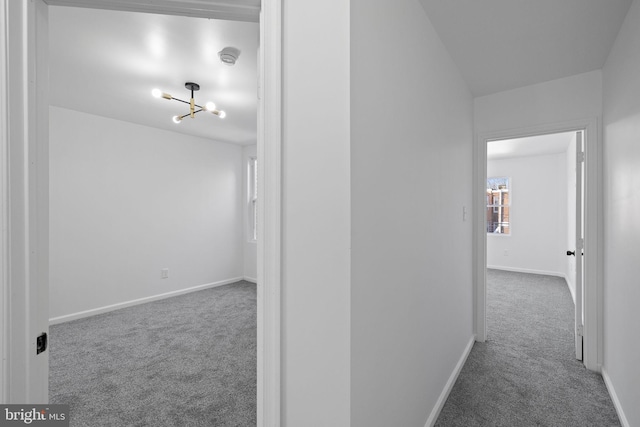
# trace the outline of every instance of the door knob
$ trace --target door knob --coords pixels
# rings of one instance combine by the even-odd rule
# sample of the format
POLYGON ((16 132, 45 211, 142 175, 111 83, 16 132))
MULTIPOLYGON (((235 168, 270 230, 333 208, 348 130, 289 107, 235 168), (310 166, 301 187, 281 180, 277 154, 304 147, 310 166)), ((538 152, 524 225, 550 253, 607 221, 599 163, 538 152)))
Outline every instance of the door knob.
POLYGON ((566 251, 566 255, 569 256, 575 256, 575 251, 566 251))

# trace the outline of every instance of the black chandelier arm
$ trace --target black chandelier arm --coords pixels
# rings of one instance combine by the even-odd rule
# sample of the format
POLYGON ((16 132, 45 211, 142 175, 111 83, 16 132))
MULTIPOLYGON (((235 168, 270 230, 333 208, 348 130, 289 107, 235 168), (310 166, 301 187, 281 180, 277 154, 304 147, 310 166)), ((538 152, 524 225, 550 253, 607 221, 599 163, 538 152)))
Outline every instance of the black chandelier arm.
MULTIPOLYGON (((180 116, 177 116, 179 120, 181 120, 185 118, 190 116, 191 114, 192 113, 188 113, 180 116)), ((193 115, 194 114, 196 114, 202 111, 207 111, 204 108, 197 106, 201 109, 194 111, 193 115)))
POLYGON ((173 97, 172 96, 171 100, 175 100, 186 104, 190 104, 190 102, 188 101, 186 101, 173 97))
MULTIPOLYGON (((186 101, 176 98, 173 97, 170 99, 175 100, 184 103, 188 105, 190 105, 190 101, 186 101)), ((205 108, 204 107, 197 104, 194 104, 194 106, 200 108, 201 110, 205 110, 205 108)))

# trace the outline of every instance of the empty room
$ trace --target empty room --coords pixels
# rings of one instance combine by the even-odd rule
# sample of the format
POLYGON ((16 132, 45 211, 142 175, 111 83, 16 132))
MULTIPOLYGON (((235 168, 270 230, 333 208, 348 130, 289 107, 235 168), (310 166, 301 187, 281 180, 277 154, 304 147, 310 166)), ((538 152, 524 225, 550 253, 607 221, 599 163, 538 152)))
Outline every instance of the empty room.
POLYGON ((72 425, 254 425, 256 421, 256 247, 257 160, 256 145, 257 110, 256 87, 258 25, 253 23, 53 6, 49 8, 50 124, 49 144, 50 305, 50 403, 70 405, 72 425))

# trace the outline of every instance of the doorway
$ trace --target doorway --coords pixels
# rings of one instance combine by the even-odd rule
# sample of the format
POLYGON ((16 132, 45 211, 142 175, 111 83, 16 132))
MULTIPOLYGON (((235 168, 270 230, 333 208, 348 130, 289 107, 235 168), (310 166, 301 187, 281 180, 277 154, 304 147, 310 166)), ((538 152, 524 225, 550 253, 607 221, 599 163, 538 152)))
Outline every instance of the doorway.
MULTIPOLYGON (((583 335, 583 362, 589 370, 599 371, 602 363, 602 237, 602 226, 600 201, 602 189, 601 176, 601 148, 598 143, 597 123, 594 119, 567 123, 553 124, 518 130, 500 131, 478 135, 474 149, 475 167, 474 206, 476 210, 474 225, 474 291, 475 309, 474 329, 477 341, 484 342, 488 334, 486 320, 486 287, 488 258, 487 247, 487 180, 488 176, 487 165, 488 144, 492 141, 506 140, 567 132, 582 132, 584 136, 584 197, 584 284, 583 307, 584 329, 580 331, 583 335)), ((508 248, 502 248, 499 256, 505 258, 512 256, 508 248)))
MULTIPOLYGON (((7 187, 13 191, 3 196, 3 206, 6 202, 12 206, 12 240, 2 233, 3 262, 11 258, 11 277, 2 279, 3 294, 11 297, 4 304, 25 309, 3 313, 1 339, 5 362, 2 371, 4 401, 20 403, 47 401, 47 363, 46 352, 40 355, 30 352, 37 336, 48 329, 48 285, 46 280, 48 240, 47 195, 48 132, 47 65, 46 38, 48 19, 48 5, 64 5, 70 2, 37 0, 32 2, 3 2, 3 21, 13 23, 7 34, 8 40, 1 52, 0 62, 11 66, 8 84, 14 91, 2 103, 3 114, 12 111, 13 123, 24 123, 24 127, 14 126, 11 135, 3 135, 0 141, 4 152, 10 151, 16 155, 11 160, 14 167, 7 177, 7 187), (10 291, 9 283, 16 287, 10 291)), ((263 196, 258 208, 258 391, 258 425, 278 424, 280 403, 279 352, 280 253, 265 252, 267 247, 279 247, 280 231, 280 198, 279 194, 281 146, 280 137, 281 26, 281 0, 264 0, 262 9, 211 2, 204 8, 200 2, 185 1, 173 6, 158 5, 153 1, 138 1, 134 6, 125 2, 115 5, 109 1, 80 1, 74 2, 75 6, 242 20, 260 20, 261 52, 259 56, 260 94, 258 134, 258 157, 263 159, 259 174, 259 193, 263 196)))
MULTIPOLYGON (((487 186, 486 192, 487 268, 492 270, 489 282, 493 287, 500 283, 507 289, 504 276, 492 271, 507 271, 549 277, 557 277, 556 284, 566 283, 558 292, 563 295, 562 290, 568 291, 565 296, 573 302, 574 310, 564 314, 573 316, 575 323, 576 358, 582 361, 582 259, 566 255, 575 252, 583 233, 582 161, 578 153, 582 154, 582 132, 578 131, 503 140, 492 140, 487 143, 487 186)), ((527 288, 519 296, 504 292, 500 294, 504 304, 523 304, 520 298, 530 294, 527 288)), ((515 283, 528 278, 513 274, 515 283)), ((496 301, 489 301, 492 307, 496 301)))
MULTIPOLYGON (((97 401, 115 409, 126 398, 128 391, 144 389, 150 405, 160 410, 164 387, 151 386, 163 382, 173 388, 185 387, 172 412, 183 415, 184 424, 199 423, 186 417, 200 413, 193 406, 209 408, 198 416, 219 423, 256 424, 256 307, 255 290, 240 281, 245 277, 244 266, 255 275, 255 242, 251 259, 245 259, 243 243, 251 238, 243 231, 245 189, 242 157, 244 143, 255 150, 257 126, 257 73, 258 23, 59 6, 49 6, 50 131, 49 136, 49 271, 50 326, 49 335, 49 403, 70 404, 76 421, 94 416, 96 425, 102 416, 91 411, 97 401), (170 117, 190 111, 186 104, 151 96, 156 86, 178 99, 190 99, 183 80, 196 81, 200 88, 193 95, 196 105, 215 100, 216 109, 227 113, 225 118, 201 111, 177 124, 170 117), (98 319, 123 318, 145 308, 149 303, 165 315, 136 316, 140 321, 125 321, 121 332, 107 323, 93 330, 98 319), (171 309, 191 297, 186 294, 197 291, 202 305, 191 306, 199 315, 186 322, 182 311, 171 309), (229 45, 241 51, 232 67, 219 60, 218 52, 229 45), (170 361, 186 360, 203 367, 200 375, 182 371, 181 364, 170 361), (144 357, 135 368, 124 361, 134 361, 139 348, 145 348, 144 357), (105 387, 117 383, 133 385, 140 387, 105 387), (139 376, 144 373, 155 380, 143 381, 139 376), (183 323, 183 331, 168 326, 183 323), (228 403, 229 396, 236 396, 235 405, 228 403), (67 320, 90 317, 70 324, 67 320), (225 374, 218 368, 224 359, 225 374), (236 316, 224 316, 232 308, 236 316)), ((130 415, 151 424, 159 424, 159 412, 150 413, 131 404, 130 415)))

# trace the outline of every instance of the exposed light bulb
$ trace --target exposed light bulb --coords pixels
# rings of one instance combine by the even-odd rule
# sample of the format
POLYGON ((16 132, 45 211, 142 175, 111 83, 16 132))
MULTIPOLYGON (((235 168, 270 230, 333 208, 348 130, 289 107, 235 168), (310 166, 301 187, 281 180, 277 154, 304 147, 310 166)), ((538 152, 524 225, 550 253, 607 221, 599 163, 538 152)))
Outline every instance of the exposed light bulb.
POLYGON ((173 120, 174 123, 179 124, 182 120, 183 119, 179 116, 173 116, 172 120, 173 120))
POLYGON ((162 95, 162 91, 159 89, 156 88, 152 90, 152 96, 156 98, 160 98, 162 95))
POLYGON ((210 101, 205 104, 205 108, 207 111, 211 111, 211 112, 215 110, 216 108, 216 104, 210 101))
POLYGON ((219 111, 219 112, 218 116, 223 119, 224 118, 226 117, 226 112, 224 111, 219 111))

